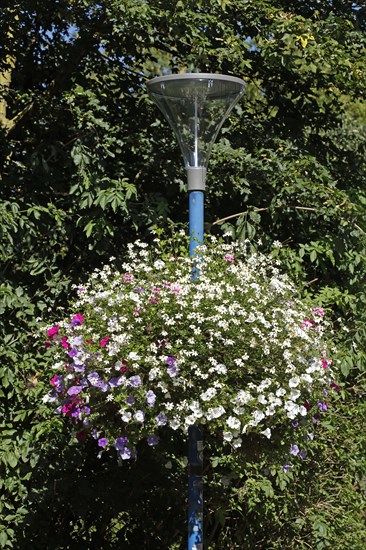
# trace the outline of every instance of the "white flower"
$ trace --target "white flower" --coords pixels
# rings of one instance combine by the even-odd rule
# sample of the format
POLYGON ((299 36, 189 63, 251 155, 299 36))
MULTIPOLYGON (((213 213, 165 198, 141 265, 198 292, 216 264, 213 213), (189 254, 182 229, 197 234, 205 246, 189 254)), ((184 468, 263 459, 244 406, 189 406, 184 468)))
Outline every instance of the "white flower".
POLYGON ((233 439, 233 441, 231 443, 234 448, 238 448, 240 447, 242 443, 242 439, 240 438, 235 438, 237 439, 233 439))
POLYGON ((220 406, 208 409, 206 416, 208 420, 210 420, 214 418, 218 418, 221 416, 226 412, 223 406, 220 405, 220 406))
POLYGON ((223 438, 224 440, 229 442, 233 439, 233 435, 232 432, 223 432, 223 438))
POLYGON ((268 428, 261 432, 261 434, 262 434, 269 439, 271 438, 271 430, 272 429, 268 428))
POLYGON ((267 398, 262 394, 260 394, 257 399, 259 403, 264 404, 268 403, 267 402, 267 398))
POLYGON ((245 391, 246 390, 243 390, 239 391, 235 399, 235 402, 240 405, 242 405, 246 404, 252 399, 253 399, 249 392, 245 391))
POLYGON ((201 394, 200 397, 203 401, 208 401, 215 397, 217 393, 216 389, 214 388, 208 388, 207 391, 201 394))
POLYGON ((143 423, 144 421, 145 416, 143 412, 144 411, 139 410, 134 414, 134 418, 136 421, 137 422, 143 423))
POLYGON ((254 426, 255 426, 258 424, 265 418, 265 414, 260 410, 255 410, 252 414, 252 419, 249 423, 249 425, 254 426))
POLYGON ((127 411, 122 411, 121 413, 121 417, 122 421, 127 423, 130 422, 130 421, 132 417, 132 413, 127 411))
POLYGON ((227 419, 226 423, 231 429, 235 430, 239 430, 241 425, 241 423, 239 419, 235 417, 231 416, 227 419))
POLYGON ((301 380, 300 379, 298 376, 293 376, 289 381, 289 387, 293 388, 297 387, 300 383, 301 380))
POLYGON ((137 361, 141 359, 140 355, 138 353, 134 352, 130 352, 128 355, 128 359, 132 361, 137 361))
POLYGON ((178 418, 176 417, 175 417, 169 421, 169 424, 173 430, 177 430, 180 426, 180 422, 178 418))
POLYGON ((298 390, 293 390, 295 389, 291 390, 289 397, 291 400, 295 401, 301 396, 301 392, 298 390))

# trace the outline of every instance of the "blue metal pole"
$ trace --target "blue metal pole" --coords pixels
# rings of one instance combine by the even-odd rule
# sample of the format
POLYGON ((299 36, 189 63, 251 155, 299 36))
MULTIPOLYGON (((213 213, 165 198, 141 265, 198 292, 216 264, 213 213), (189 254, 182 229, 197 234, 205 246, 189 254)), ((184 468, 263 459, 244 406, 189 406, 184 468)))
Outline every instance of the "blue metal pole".
MULTIPOLYGON (((189 452, 188 453, 189 474, 188 493, 188 550, 203 550, 203 483, 202 485, 203 444, 202 427, 194 425, 189 428, 188 437, 189 452)), ((189 250, 190 256, 194 256, 196 247, 203 244, 204 226, 204 191, 189 191, 189 225, 190 245, 189 250)), ((192 275, 193 282, 199 275, 199 268, 194 268, 192 275)))

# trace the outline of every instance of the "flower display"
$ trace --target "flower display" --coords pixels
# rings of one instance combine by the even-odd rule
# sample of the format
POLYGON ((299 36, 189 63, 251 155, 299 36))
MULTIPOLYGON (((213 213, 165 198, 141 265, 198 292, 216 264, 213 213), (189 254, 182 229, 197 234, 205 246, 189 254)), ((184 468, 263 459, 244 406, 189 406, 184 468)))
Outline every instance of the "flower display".
MULTIPOLYGON (((325 313, 321 307, 310 308, 299 299, 297 289, 270 256, 249 250, 246 243, 227 243, 211 238, 206 245, 198 247, 194 259, 175 251, 183 249, 172 242, 170 246, 156 238, 151 245, 138 241, 129 246, 126 260, 119 271, 109 264, 94 272, 88 282, 79 287, 70 317, 46 329, 47 345, 51 347, 56 374, 51 379, 52 388, 43 400, 54 403, 57 412, 70 422, 79 442, 91 437, 97 441, 100 452, 113 447, 122 460, 136 456, 136 448, 142 442, 151 447, 158 445, 163 431, 168 428, 186 433, 190 425, 201 424, 208 431, 219 435, 233 452, 242 446, 246 435, 254 432, 269 441, 279 428, 287 424, 293 433, 297 425, 313 424, 328 407, 324 400, 324 391, 337 391, 332 364, 327 346, 325 313), (199 276, 192 281, 192 270, 198 270, 199 276)), ((304 458, 307 454, 293 440, 288 454, 304 458)))

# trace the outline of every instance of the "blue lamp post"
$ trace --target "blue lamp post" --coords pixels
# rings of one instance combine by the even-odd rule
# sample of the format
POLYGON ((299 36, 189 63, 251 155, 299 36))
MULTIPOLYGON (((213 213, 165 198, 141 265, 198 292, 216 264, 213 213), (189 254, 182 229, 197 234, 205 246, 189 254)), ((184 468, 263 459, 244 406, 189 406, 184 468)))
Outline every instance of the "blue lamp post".
MULTIPOLYGON (((185 73, 154 78, 147 83, 149 94, 161 110, 175 133, 181 149, 187 174, 189 198, 189 215, 190 255, 194 256, 196 247, 203 244, 204 228, 204 195, 206 174, 211 148, 222 125, 234 106, 244 94, 245 82, 238 78, 225 75, 201 73, 185 73)), ((203 438, 201 426, 195 425, 190 427, 188 435, 189 443, 188 459, 189 465, 188 500, 188 550, 203 550, 203 502, 202 479, 203 438)), ((196 269, 191 276, 194 281, 199 275, 196 269)))

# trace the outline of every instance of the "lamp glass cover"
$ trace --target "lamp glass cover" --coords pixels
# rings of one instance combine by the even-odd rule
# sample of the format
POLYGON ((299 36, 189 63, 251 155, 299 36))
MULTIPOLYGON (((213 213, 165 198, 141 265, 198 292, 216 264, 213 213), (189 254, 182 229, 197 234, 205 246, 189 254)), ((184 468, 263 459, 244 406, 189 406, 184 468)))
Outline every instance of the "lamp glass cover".
POLYGON ((147 84, 150 95, 163 113, 176 135, 181 149, 186 168, 195 167, 207 167, 212 146, 219 131, 228 115, 244 93, 245 87, 245 82, 238 78, 224 75, 200 73, 187 73, 178 75, 169 75, 152 79, 147 84))

